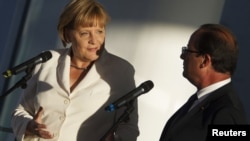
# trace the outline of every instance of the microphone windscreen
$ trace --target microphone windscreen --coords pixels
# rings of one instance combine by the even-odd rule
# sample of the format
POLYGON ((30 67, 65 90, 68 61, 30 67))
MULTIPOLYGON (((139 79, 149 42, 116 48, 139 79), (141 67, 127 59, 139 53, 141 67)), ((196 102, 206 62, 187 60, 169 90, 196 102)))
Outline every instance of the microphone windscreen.
POLYGON ((40 54, 42 55, 40 55, 42 59, 42 62, 45 62, 51 58, 52 58, 52 55, 50 51, 46 51, 42 53, 40 54))
POLYGON ((142 87, 143 88, 145 93, 151 90, 154 86, 153 82, 150 80, 149 80, 145 82, 140 85, 140 87, 142 87))

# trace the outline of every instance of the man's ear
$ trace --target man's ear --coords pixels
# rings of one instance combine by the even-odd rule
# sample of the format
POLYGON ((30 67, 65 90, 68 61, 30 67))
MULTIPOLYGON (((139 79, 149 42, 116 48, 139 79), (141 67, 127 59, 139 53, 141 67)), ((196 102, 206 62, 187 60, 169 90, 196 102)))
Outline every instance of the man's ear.
POLYGON ((207 66, 208 65, 212 64, 211 56, 208 54, 204 54, 206 55, 202 55, 201 64, 200 62, 200 67, 202 67, 202 68, 207 66))

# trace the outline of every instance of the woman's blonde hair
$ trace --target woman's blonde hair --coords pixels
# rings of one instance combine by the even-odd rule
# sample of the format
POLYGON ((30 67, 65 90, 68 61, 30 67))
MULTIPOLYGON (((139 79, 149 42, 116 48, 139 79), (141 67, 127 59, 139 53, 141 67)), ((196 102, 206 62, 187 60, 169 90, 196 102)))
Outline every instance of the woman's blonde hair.
POLYGON ((109 22, 110 18, 108 14, 102 5, 98 2, 94 0, 72 0, 71 2, 67 4, 62 13, 60 16, 57 28, 61 40, 64 46, 69 42, 66 36, 65 30, 68 29, 73 29, 79 26, 89 27, 98 25, 105 27, 108 22, 109 22))

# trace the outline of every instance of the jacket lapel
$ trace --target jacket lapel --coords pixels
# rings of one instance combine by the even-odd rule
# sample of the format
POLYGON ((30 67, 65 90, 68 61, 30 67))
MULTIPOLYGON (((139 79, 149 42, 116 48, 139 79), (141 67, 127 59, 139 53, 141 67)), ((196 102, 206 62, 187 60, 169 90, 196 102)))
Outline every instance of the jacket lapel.
POLYGON ((70 62, 70 57, 69 52, 70 54, 70 49, 68 49, 68 50, 64 52, 60 52, 60 55, 61 53, 59 60, 58 58, 57 74, 56 74, 57 76, 57 80, 60 86, 60 87, 64 89, 69 96, 70 92, 70 83, 69 78, 70 62))

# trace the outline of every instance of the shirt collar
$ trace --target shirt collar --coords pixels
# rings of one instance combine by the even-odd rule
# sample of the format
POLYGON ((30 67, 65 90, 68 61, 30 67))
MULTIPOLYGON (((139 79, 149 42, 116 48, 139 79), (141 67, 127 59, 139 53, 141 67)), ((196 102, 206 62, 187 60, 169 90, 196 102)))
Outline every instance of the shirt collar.
POLYGON ((231 78, 227 78, 229 79, 226 79, 222 81, 220 81, 209 86, 202 89, 198 91, 197 90, 197 95, 198 99, 210 93, 223 86, 231 82, 231 78))

